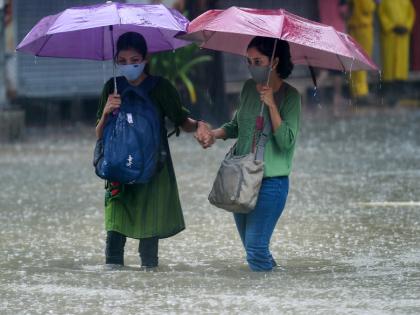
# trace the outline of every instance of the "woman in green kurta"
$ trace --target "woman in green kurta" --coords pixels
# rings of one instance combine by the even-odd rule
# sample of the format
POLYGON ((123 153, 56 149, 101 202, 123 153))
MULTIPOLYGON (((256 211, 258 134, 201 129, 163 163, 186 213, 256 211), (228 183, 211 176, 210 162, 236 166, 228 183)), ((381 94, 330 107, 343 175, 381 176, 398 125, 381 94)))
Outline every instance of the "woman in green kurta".
MULTIPOLYGON (((182 212, 175 175, 166 137, 162 137, 168 154, 163 166, 147 184, 114 185, 114 183, 108 183, 105 195, 105 227, 107 232, 106 251, 106 264, 119 265, 124 265, 124 248, 126 237, 139 239, 139 251, 142 267, 156 267, 158 263, 158 240, 172 236, 185 229, 185 225, 182 212)), ((129 32, 120 36, 117 43, 116 62, 123 77, 118 78, 117 82, 123 81, 124 85, 139 86, 149 77, 146 58, 147 54, 147 45, 143 36, 137 33, 129 32)), ((207 129, 206 123, 188 118, 189 113, 182 105, 177 91, 169 81, 161 77, 149 93, 149 97, 157 108, 163 123, 166 116, 177 127, 181 127, 184 131, 200 133, 203 128, 207 129)), ((101 138, 108 115, 120 107, 121 100, 119 95, 114 95, 113 80, 109 80, 104 86, 97 115, 98 120, 96 130, 97 138, 101 138)))
POLYGON ((299 130, 301 105, 301 99, 298 91, 284 81, 290 74, 293 68, 288 42, 279 39, 275 47, 275 38, 256 37, 248 45, 247 58, 252 79, 245 82, 240 97, 239 108, 231 121, 216 129, 198 138, 204 148, 211 146, 216 139, 237 138, 235 155, 244 155, 251 152, 255 130, 255 121, 260 112, 261 102, 266 105, 264 111, 265 121, 271 120, 271 133, 265 146, 264 157, 264 176, 261 186, 256 206, 249 214, 234 213, 234 217, 240 237, 245 248, 249 267, 254 271, 269 271, 275 267, 276 263, 269 250, 269 243, 276 224, 285 206, 289 187, 288 177, 291 171, 295 145, 299 130), (270 78, 268 87, 266 84, 268 76, 270 78), (269 61, 273 55, 272 65, 269 61))

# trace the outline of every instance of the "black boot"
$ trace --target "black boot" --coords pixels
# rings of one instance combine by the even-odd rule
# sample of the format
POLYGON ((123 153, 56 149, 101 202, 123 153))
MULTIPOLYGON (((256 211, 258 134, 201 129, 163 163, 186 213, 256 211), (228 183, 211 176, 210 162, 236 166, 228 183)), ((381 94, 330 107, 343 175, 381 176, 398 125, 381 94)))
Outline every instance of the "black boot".
POLYGON ((143 267, 150 268, 157 267, 158 265, 158 241, 159 241, 158 237, 154 237, 150 238, 144 238, 140 240, 139 247, 139 253, 141 261, 141 266, 143 267))
POLYGON ((106 246, 105 254, 106 258, 106 264, 124 265, 124 248, 126 241, 126 236, 117 232, 113 231, 108 231, 107 233, 106 246))

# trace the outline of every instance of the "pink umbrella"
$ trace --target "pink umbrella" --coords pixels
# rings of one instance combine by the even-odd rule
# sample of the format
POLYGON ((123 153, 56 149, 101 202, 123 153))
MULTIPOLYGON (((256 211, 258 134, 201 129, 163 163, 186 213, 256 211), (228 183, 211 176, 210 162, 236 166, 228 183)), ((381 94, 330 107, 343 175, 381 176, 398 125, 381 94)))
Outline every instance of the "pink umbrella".
POLYGON ((178 37, 199 43, 201 47, 221 51, 242 55, 246 55, 247 46, 254 36, 260 36, 276 38, 288 41, 290 45, 292 60, 295 64, 302 64, 317 67, 346 71, 355 70, 379 70, 373 61, 365 54, 360 46, 348 35, 336 31, 333 27, 314 22, 290 13, 282 9, 265 10, 245 8, 232 7, 225 10, 209 10, 195 19, 188 25, 188 33, 178 37))

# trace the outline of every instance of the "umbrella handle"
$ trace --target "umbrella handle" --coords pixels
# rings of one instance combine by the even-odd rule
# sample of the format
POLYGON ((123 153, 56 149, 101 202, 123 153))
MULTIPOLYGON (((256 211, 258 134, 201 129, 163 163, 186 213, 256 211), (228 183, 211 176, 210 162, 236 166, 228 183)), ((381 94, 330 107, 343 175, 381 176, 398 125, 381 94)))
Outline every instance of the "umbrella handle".
POLYGON ((117 95, 118 94, 117 87, 116 75, 115 72, 116 72, 115 69, 116 68, 115 61, 113 63, 113 75, 114 91, 114 95, 117 95))
MULTIPOLYGON (((271 73, 272 73, 272 68, 275 54, 278 40, 276 37, 274 44, 274 46, 271 58, 269 71, 267 80, 266 85, 267 86, 269 85, 271 73)), ((264 116, 263 115, 264 107, 264 102, 261 102, 260 117, 264 116)))

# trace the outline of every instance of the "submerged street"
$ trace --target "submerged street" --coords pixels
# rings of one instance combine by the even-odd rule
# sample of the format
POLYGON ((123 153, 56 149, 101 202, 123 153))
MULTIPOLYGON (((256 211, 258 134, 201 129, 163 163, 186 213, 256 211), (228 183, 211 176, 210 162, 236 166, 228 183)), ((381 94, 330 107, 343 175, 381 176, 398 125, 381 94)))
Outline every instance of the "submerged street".
POLYGON ((285 210, 274 233, 271 248, 280 268, 270 273, 251 273, 246 264, 244 253, 231 214, 210 206, 207 197, 220 162, 233 141, 219 141, 212 149, 202 150, 190 134, 171 138, 170 142, 187 229, 173 238, 162 240, 159 251, 160 265, 155 272, 140 271, 136 240, 129 239, 126 248, 126 267, 118 271, 104 271, 103 182, 95 176, 91 163, 94 144, 94 128, 76 128, 52 130, 27 130, 27 139, 21 143, 2 145, 0 153, 0 211, 2 218, 0 225, 0 314, 101 314, 107 312, 118 314, 200 313, 211 314, 253 313, 284 314, 419 314, 420 307, 420 110, 360 111, 346 118, 320 117, 304 112, 291 179, 289 197, 285 210))

